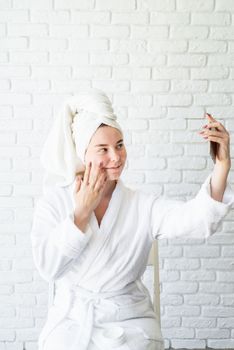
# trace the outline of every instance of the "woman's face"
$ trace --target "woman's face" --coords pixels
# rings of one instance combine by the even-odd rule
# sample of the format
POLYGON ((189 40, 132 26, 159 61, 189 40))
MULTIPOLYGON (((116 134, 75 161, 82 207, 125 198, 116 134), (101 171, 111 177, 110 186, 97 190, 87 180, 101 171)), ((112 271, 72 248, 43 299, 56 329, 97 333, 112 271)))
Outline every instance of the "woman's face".
POLYGON ((85 157, 85 164, 88 164, 91 160, 92 164, 99 165, 101 161, 103 165, 107 172, 108 180, 117 180, 119 177, 124 167, 126 161, 127 155, 125 146, 123 142, 123 136, 121 132, 117 129, 113 127, 108 126, 104 126, 98 128, 92 137, 86 152, 85 157))

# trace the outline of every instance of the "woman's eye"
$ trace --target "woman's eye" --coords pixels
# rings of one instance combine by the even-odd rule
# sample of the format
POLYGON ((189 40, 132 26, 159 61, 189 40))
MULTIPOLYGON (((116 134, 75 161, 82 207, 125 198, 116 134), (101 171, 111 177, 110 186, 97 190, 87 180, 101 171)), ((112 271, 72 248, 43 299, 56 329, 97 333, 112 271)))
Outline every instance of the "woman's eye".
POLYGON ((99 152, 104 152, 108 149, 106 148, 103 148, 99 149, 99 152))
POLYGON ((120 144, 116 147, 120 148, 123 147, 123 144, 120 144))

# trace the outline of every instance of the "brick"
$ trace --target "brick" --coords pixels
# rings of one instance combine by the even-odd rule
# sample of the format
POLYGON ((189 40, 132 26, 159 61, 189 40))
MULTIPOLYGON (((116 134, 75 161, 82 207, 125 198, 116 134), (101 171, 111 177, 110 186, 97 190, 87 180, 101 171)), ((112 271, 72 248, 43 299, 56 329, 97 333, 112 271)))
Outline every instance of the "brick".
POLYGON ((192 101, 192 96, 188 94, 163 94, 165 95, 160 95, 154 96, 154 103, 155 105, 164 106, 187 106, 191 105, 192 101))
MULTIPOLYGON (((212 281, 212 283, 204 282, 200 282, 200 291, 205 293, 209 290, 210 293, 214 293, 218 294, 222 293, 223 294, 228 293, 232 293, 234 292, 234 288, 233 284, 229 283, 223 283, 212 281)), ((234 311, 229 308, 224 309, 214 309, 210 311, 208 309, 207 313, 204 307, 203 314, 205 316, 211 317, 216 316, 214 317, 221 316, 226 317, 234 315, 234 311)))
POLYGON ((27 107, 17 106, 14 109, 14 117, 17 118, 21 119, 30 118, 37 119, 38 117, 40 118, 51 119, 52 117, 52 107, 50 106, 39 106, 31 105, 27 107))
POLYGON ((16 9, 35 9, 48 9, 48 10, 52 9, 53 3, 53 1, 51 0, 42 0, 39 2, 36 0, 21 0, 20 2, 16 0, 13 0, 13 7, 16 9))
POLYGON ((204 68, 192 68, 191 71, 191 78, 194 79, 224 79, 228 77, 228 68, 224 67, 206 67, 204 68))
POLYGON ((25 52, 10 52, 10 56, 9 60, 11 63, 18 64, 26 64, 24 63, 33 64, 46 64, 48 61, 48 54, 44 52, 45 53, 39 52, 29 52, 23 51, 25 52))
POLYGON ((12 191, 12 186, 8 185, 0 185, 0 195, 5 196, 7 196, 11 195, 12 191))
POLYGON ((170 343, 172 347, 172 348, 179 349, 177 348, 194 349, 202 349, 206 348, 206 340, 202 340, 196 339, 198 340, 192 339, 181 339, 177 340, 175 339, 171 339, 170 343))
POLYGON ((229 95, 225 94, 214 94, 208 93, 210 94, 194 94, 194 104, 197 105, 203 105, 207 107, 207 106, 218 105, 231 105, 231 99, 229 95))
POLYGON ((232 0, 216 0, 215 5, 216 5, 215 8, 216 11, 233 11, 234 9, 234 4, 232 0))
POLYGON ((4 53, 0 53, 0 63, 7 63, 8 61, 8 54, 3 52, 4 53))
POLYGON ((190 23, 189 13, 169 12, 161 12, 157 11, 155 12, 151 12, 150 16, 150 22, 151 24, 162 25, 162 24, 169 25, 176 25, 174 24, 185 25, 190 23))
MULTIPOLYGON (((211 306, 215 306, 219 304, 220 300, 219 301, 219 296, 214 294, 210 294, 206 292, 202 293, 200 292, 195 295, 185 295, 184 298, 185 304, 190 305, 202 305, 202 306, 206 305, 211 306)), ((211 327, 216 324, 216 321, 212 318, 208 319, 203 319, 204 323, 208 322, 208 323, 211 327), (212 321, 212 322, 209 321, 213 320, 212 321)), ((194 323, 197 323, 197 321, 202 321, 200 320, 194 319, 194 323)), ((197 327, 200 328, 202 327, 197 327)))
POLYGON ((223 339, 219 340, 219 339, 210 340, 208 338, 207 343, 208 347, 213 348, 220 349, 218 348, 226 349, 224 348, 230 349, 234 347, 234 340, 230 339, 222 340, 223 339))
POLYGON ((63 25, 58 24, 54 24, 49 26, 49 35, 55 38, 57 37, 62 38, 63 38, 70 37, 68 38, 74 37, 83 38, 88 36, 88 26, 86 25, 69 25, 61 24, 63 25))
POLYGON ((135 95, 128 93, 124 94, 117 94, 115 95, 113 103, 123 106, 128 106, 130 105, 134 107, 139 106, 139 107, 150 106, 152 105, 152 97, 149 95, 142 95, 144 94, 139 95, 135 95))
POLYGON ((186 129, 186 121, 182 119, 157 119, 155 120, 151 120, 150 123, 150 130, 155 130, 153 129, 160 130, 175 130, 186 129))
POLYGON ((70 53, 66 51, 66 52, 51 53, 50 56, 50 63, 54 65, 61 65, 59 64, 66 65, 74 65, 78 66, 81 65, 85 65, 89 63, 89 57, 88 53, 80 53, 72 52, 70 53))
POLYGON ((147 149, 146 154, 150 156, 151 157, 165 156, 166 157, 171 156, 175 156, 182 155, 183 153, 183 149, 181 146, 169 144, 165 145, 166 144, 157 144, 157 147, 152 147, 148 146, 147 149))
POLYGON ((114 54, 110 53, 102 54, 95 53, 90 55, 90 63, 96 65, 100 66, 107 65, 116 66, 123 65, 128 63, 128 55, 126 54, 114 54))
POLYGON ((152 55, 148 53, 132 54, 130 52, 129 57, 129 61, 130 65, 139 66, 143 67, 144 66, 165 66, 166 62, 166 56, 164 55, 152 55))
POLYGON ((1 0, 0 5, 2 9, 9 8, 11 8, 11 1, 9 0, 1 0))
POLYGON ((15 339, 15 331, 11 330, 4 330, 0 329, 0 341, 14 341, 15 339))
MULTIPOLYGON (((29 155, 29 148, 17 146, 14 146, 10 147, 0 147, 0 157, 12 157, 16 158, 21 157, 25 157, 29 155)), ((5 144, 5 142, 2 143, 5 144)))
POLYGON ((184 40, 169 40, 171 39, 165 40, 153 40, 149 39, 148 42, 148 51, 151 53, 161 53, 159 54, 165 53, 169 53, 173 52, 178 53, 182 53, 186 51, 187 51, 187 42, 184 40))
POLYGON ((111 68, 109 67, 89 66, 85 66, 81 67, 74 67, 73 70, 73 78, 78 79, 106 79, 104 78, 109 79, 111 76, 111 68))
POLYGON ((197 247, 195 246, 191 248, 192 247, 184 247, 184 256, 187 257, 201 257, 199 258, 206 257, 206 258, 213 257, 218 257, 219 255, 219 247, 214 247, 203 245, 205 246, 199 246, 197 247))
POLYGON ((40 23, 59 24, 64 24, 69 22, 70 15, 68 10, 66 11, 52 11, 40 10, 36 10, 30 9, 30 17, 32 22, 40 23))
MULTIPOLYGON (((176 315, 185 316, 196 316, 200 315, 200 307, 198 306, 186 306, 182 305, 184 306, 168 306, 167 309, 166 307, 168 316, 178 316, 176 315)), ((196 291, 197 283, 189 283, 181 282, 177 282, 175 283, 174 284, 175 286, 174 293, 177 289, 178 291, 178 292, 186 294, 187 293, 192 293, 192 290, 196 291), (182 288, 184 285, 185 289, 183 293, 182 291, 182 288)), ((169 283, 165 285, 171 285, 172 290, 173 290, 172 283, 169 283)))
POLYGON ((178 118, 176 117, 183 118, 188 118, 188 115, 190 119, 199 119, 204 115, 204 111, 203 108, 195 106, 190 106, 192 107, 187 107, 183 108, 179 107, 169 107, 168 110, 168 117, 171 118, 178 118))
MULTIPOLYGON (((28 120, 20 120, 22 121, 13 120, 1 121, 0 119, 0 129, 3 130, 31 130, 32 128, 32 121, 28 120)), ((1 99, 1 95, 0 93, 0 97, 1 99)))
MULTIPOLYGON (((10 9, 12 10, 2 10, 0 12, 0 18, 1 22, 12 23, 24 23, 28 21, 28 11, 24 10, 14 10, 10 9)), ((0 8, 2 9, 2 7, 0 8)))
POLYGON ((10 83, 9 81, 5 79, 6 80, 0 80, 0 87, 1 91, 5 92, 3 91, 9 91, 10 89, 10 83))
POLYGON ((188 12, 186 11, 197 12, 203 12, 212 11, 214 8, 214 1, 212 0, 198 0, 195 2, 192 0, 177 0, 177 10, 183 12, 183 11, 188 12))
POLYGON ((134 161, 129 161, 129 168, 138 170, 143 169, 147 170, 154 169, 161 169, 165 168, 165 160, 163 159, 151 159, 150 161, 145 157, 143 158, 134 159, 134 161))
POLYGON ((87 50, 91 52, 94 51, 104 51, 108 50, 108 40, 106 39, 93 39, 87 38, 83 40, 81 39, 75 39, 71 38, 69 41, 69 48, 72 50, 77 50, 80 52, 85 51, 83 52, 87 52, 87 50))
POLYGON ((174 54, 175 55, 168 55, 168 64, 169 66, 188 67, 200 67, 205 66, 206 62, 206 57, 205 55, 201 55, 195 54, 197 55, 188 54, 190 55, 182 54, 178 55, 174 54))
POLYGON ((59 52, 63 51, 67 48, 67 44, 68 46, 67 40, 63 39, 51 38, 30 38, 29 48, 32 50, 43 51, 45 51, 46 50, 54 52, 53 51, 59 52))
POLYGON ((158 11, 162 11, 169 12, 175 10, 175 1, 173 0, 164 0, 163 2, 159 0, 138 0, 137 2, 137 6, 139 10, 143 10, 158 11))
POLYGON ((203 92, 207 91, 208 86, 208 82, 203 80, 174 80, 172 81, 171 82, 171 91, 174 92, 194 93, 197 92, 203 92))
POLYGON ((115 68, 114 66, 112 75, 113 79, 132 79, 133 77, 136 79, 144 79, 142 80, 149 79, 150 77, 150 68, 142 67, 144 68, 132 67, 124 68, 126 67, 115 68))
POLYGON ((146 181, 152 183, 162 183, 164 184, 169 182, 172 183, 177 183, 181 181, 181 176, 180 172, 172 170, 169 171, 167 170, 154 171, 156 170, 152 171, 146 171, 146 181))
POLYGON ((165 92, 169 90, 169 82, 167 81, 149 81, 135 80, 131 82, 131 91, 134 93, 148 93, 161 92, 165 92))
POLYGON ((125 38, 129 37, 129 32, 130 34, 129 27, 125 25, 94 25, 94 24, 90 26, 90 31, 91 37, 96 38, 102 38, 100 37, 106 38, 110 37, 111 39, 118 38, 125 38))
POLYGON ((190 338, 194 338, 195 334, 195 333, 194 329, 185 327, 185 329, 173 327, 174 328, 169 329, 165 329, 164 332, 164 337, 173 338, 181 338, 185 339, 190 338))
POLYGON ((79 0, 55 0, 55 1, 54 5, 55 9, 73 9, 81 10, 92 9, 94 6, 94 0, 88 0, 84 2, 85 1, 79 0))
POLYGON ((125 53, 127 52, 136 54, 141 53, 146 53, 147 51, 147 45, 145 40, 131 39, 122 40, 116 39, 110 39, 110 51, 112 52, 121 53, 125 53))
POLYGON ((194 25, 201 25, 212 26, 229 25, 231 22, 230 14, 228 13, 217 13, 213 12, 211 13, 191 13, 191 24, 194 25))
MULTIPOLYGON (((109 24, 111 20, 111 16, 110 12, 106 11, 76 11, 72 11, 71 15, 72 23, 87 24, 89 25, 93 23, 98 24, 109 24)), ((113 19, 115 15, 120 15, 122 19, 122 15, 124 16, 124 14, 117 14, 112 13, 112 22, 114 23, 113 19)), ((129 17, 132 15, 128 14, 127 13, 127 17, 129 17)), ((127 24, 129 23, 128 21, 127 24)))
POLYGON ((143 24, 147 24, 148 22, 148 15, 146 12, 142 12, 136 13, 138 12, 133 13, 119 12, 117 13, 113 12, 112 15, 111 22, 114 24, 128 24, 126 25, 133 24, 138 24, 136 25, 143 24))
POLYGON ((200 26, 193 26, 189 25, 191 26, 171 26, 170 31, 170 37, 176 39, 206 39, 208 36, 208 27, 200 26))
POLYGON ((0 68, 0 72, 1 78, 18 77, 27 77, 30 75, 30 71, 29 67, 14 66, 10 67, 11 66, 5 66, 1 65, 0 68))
POLYGON ((216 279, 216 275, 214 271, 182 271, 181 274, 181 281, 192 281, 196 280, 203 281, 213 281, 216 279))
POLYGON ((207 40, 190 40, 189 44, 188 51, 194 53, 203 53, 201 54, 208 53, 221 53, 226 52, 227 47, 227 43, 225 41, 207 40))
POLYGON ((1 133, 0 136, 0 146, 3 145, 11 145, 15 143, 15 134, 11 133, 8 133, 4 132, 6 133, 1 133))
MULTIPOLYGON (((11 85, 12 85, 12 89, 13 91, 28 92, 44 92, 50 90, 50 84, 49 80, 30 79, 30 80, 21 79, 19 80, 12 80, 11 85)), ((26 122, 21 120, 22 122, 26 124, 26 122)), ((28 121, 27 121, 28 124, 30 122, 28 121)))
POLYGON ((234 92, 234 87, 231 79, 226 81, 222 80, 219 81, 211 81, 209 85, 210 87, 210 91, 213 92, 225 92, 229 93, 230 92, 234 92))
POLYGON ((206 338, 210 339, 212 338, 219 339, 226 338, 230 338, 230 330, 226 329, 218 329, 214 328, 216 329, 200 329, 196 330, 196 334, 198 338, 206 338))
POLYGON ((127 81, 99 81, 101 80, 95 81, 94 79, 92 86, 95 88, 101 89, 103 91, 108 91, 108 93, 126 92, 129 91, 129 82, 127 81))
POLYGON ((42 66, 36 66, 32 68, 32 78, 35 79, 46 79, 62 78, 60 79, 70 78, 71 74, 71 69, 70 67, 52 66, 54 67, 42 66))
POLYGON ((11 23, 9 24, 8 25, 8 35, 11 36, 38 36, 36 37, 46 36, 47 34, 47 25, 43 24, 25 24, 21 23, 19 24, 11 23))
POLYGON ((11 103, 18 105, 26 105, 31 103, 31 97, 29 94, 25 94, 7 93, 0 93, 0 99, 2 102, 2 104, 13 104, 11 103))
POLYGON ((233 40, 234 38, 234 28, 232 27, 219 27, 215 28, 210 28, 210 38, 216 40, 233 40))
POLYGON ((131 38, 140 39, 155 39, 166 39, 168 36, 168 30, 167 26, 148 26, 132 25, 131 28, 131 38))
POLYGON ((117 11, 125 10, 134 10, 135 8, 135 1, 133 0, 126 1, 122 0, 116 1, 100 0, 96 0, 95 10, 119 10, 117 11))

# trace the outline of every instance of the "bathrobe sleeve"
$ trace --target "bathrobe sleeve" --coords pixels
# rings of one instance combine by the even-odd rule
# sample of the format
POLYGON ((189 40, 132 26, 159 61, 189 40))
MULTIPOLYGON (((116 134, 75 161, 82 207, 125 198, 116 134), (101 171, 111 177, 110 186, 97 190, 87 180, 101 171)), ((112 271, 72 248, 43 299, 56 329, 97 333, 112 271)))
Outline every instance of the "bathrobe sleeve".
POLYGON ((63 210, 63 201, 54 191, 48 191, 43 197, 38 200, 35 208, 31 234, 32 251, 35 264, 41 276, 48 281, 54 280, 63 276, 72 266, 75 259, 79 258, 79 257, 89 241, 91 237, 92 233, 89 223, 84 233, 74 224, 74 215, 72 212, 67 214, 65 218, 61 218, 61 210, 63 210))
POLYGON ((183 236, 183 238, 205 238, 215 233, 222 220, 226 215, 234 206, 234 192, 227 182, 222 202, 217 201, 212 198, 210 184, 212 173, 205 180, 195 198, 187 201, 181 201, 159 197, 153 202, 151 214, 151 232, 154 239, 171 238, 175 238, 183 236))

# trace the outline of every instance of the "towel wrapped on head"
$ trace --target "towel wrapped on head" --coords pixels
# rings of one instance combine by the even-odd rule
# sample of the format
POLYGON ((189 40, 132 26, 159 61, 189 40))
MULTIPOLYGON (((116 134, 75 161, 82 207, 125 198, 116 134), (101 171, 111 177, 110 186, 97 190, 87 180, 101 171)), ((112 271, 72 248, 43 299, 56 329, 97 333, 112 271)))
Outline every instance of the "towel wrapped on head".
POLYGON ((74 181, 77 172, 85 171, 85 152, 93 135, 99 126, 103 124, 116 128, 122 133, 124 133, 118 122, 113 110, 111 102, 103 91, 96 89, 88 89, 68 99, 65 103, 61 111, 55 120, 44 144, 40 159, 42 164, 45 169, 45 173, 43 183, 44 186, 66 186, 70 184, 74 181))

